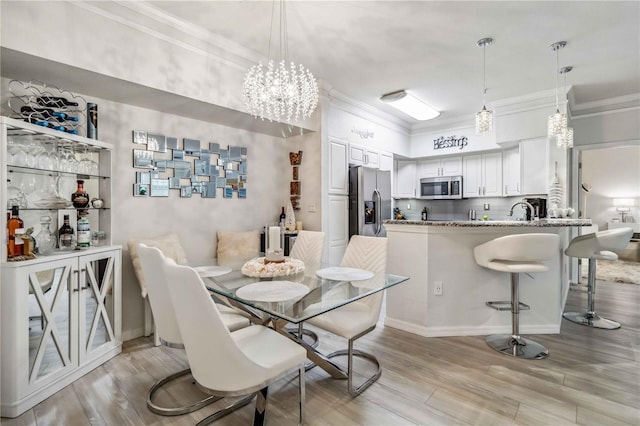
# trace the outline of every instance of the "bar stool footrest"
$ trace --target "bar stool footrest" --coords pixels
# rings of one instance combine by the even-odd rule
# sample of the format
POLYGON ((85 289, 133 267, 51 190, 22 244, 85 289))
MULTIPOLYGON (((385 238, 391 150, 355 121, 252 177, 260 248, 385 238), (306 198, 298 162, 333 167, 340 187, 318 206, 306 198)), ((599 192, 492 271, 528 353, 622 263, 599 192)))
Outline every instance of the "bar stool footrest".
MULTIPOLYGON (((511 301, 487 301, 489 302, 485 302, 486 306, 499 311, 510 311, 511 309, 511 301)), ((519 302, 519 310, 530 310, 530 306, 526 304, 519 302)))

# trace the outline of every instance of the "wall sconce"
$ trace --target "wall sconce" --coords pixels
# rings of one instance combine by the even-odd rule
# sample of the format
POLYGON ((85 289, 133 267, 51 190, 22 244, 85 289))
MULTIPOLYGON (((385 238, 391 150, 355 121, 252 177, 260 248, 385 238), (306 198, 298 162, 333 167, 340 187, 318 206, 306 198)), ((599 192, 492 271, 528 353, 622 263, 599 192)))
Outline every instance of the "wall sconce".
POLYGON ((634 199, 628 198, 622 198, 618 199, 614 199, 612 204, 616 207, 616 211, 621 214, 621 222, 626 222, 626 215, 631 211, 631 207, 635 205, 634 199))

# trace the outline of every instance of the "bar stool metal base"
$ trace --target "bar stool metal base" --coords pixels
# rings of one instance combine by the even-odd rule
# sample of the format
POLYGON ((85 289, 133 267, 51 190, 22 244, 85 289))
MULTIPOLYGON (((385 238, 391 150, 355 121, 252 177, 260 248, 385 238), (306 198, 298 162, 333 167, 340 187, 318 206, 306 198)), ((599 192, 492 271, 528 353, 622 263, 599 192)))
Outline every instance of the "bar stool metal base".
POLYGON ((567 312, 563 314, 564 318, 572 322, 582 325, 590 327, 603 329, 607 329, 611 330, 620 328, 622 326, 618 322, 601 317, 594 312, 583 312, 585 313, 577 312, 567 312))
POLYGON ((549 355, 549 351, 542 345, 532 340, 508 334, 499 334, 486 337, 486 343, 493 349, 505 355, 526 359, 544 359, 549 355))

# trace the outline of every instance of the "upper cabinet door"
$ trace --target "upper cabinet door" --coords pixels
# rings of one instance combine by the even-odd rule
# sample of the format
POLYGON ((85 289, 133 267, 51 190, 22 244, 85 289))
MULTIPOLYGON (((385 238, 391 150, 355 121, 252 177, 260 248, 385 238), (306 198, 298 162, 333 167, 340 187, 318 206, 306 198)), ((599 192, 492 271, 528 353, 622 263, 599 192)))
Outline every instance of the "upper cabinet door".
POLYGON ((358 165, 366 165, 366 155, 365 148, 362 146, 351 144, 348 147, 349 151, 349 155, 348 160, 349 164, 358 165))
POLYGON ((380 160, 379 169, 383 171, 393 171, 393 154, 391 153, 385 152, 381 152, 380 155, 380 160))
POLYGON ((416 176, 418 182, 420 178, 436 177, 441 176, 441 162, 439 158, 434 160, 422 160, 417 163, 416 176))
POLYGON ((482 156, 480 155, 463 156, 463 198, 473 198, 482 196, 482 156))
POLYGON ((503 195, 502 182, 502 155, 501 151, 496 153, 482 155, 483 185, 482 196, 490 196, 497 197, 503 195))
POLYGON ((411 160, 397 160, 396 186, 395 197, 398 198, 416 198, 416 162, 411 160))
POLYGON ((380 152, 375 150, 370 149, 366 149, 365 152, 365 164, 367 167, 374 168, 379 168, 381 160, 380 159, 380 152))
POLYGON ((520 148, 518 147, 504 151, 503 162, 503 170, 504 196, 510 196, 521 195, 520 188, 520 175, 521 167, 520 148))
POLYGON ((455 157, 443 158, 440 165, 441 169, 442 176, 453 176, 462 175, 462 157, 455 157))
POLYGON ((520 142, 522 179, 521 186, 521 193, 525 195, 534 195, 547 194, 549 185, 549 165, 550 161, 549 154, 549 141, 545 138, 540 138, 520 142))
POLYGON ((347 158, 348 144, 349 143, 334 139, 330 139, 330 157, 329 168, 330 166, 328 181, 329 179, 329 193, 335 194, 348 195, 348 160, 347 158))

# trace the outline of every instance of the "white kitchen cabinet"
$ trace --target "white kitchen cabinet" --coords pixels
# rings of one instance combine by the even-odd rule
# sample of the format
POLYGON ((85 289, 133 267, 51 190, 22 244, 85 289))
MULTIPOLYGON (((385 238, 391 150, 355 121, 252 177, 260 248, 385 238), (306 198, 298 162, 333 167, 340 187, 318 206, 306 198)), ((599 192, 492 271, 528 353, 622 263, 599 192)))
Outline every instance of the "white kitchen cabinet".
POLYGON ((349 159, 348 161, 350 165, 360 165, 372 168, 379 168, 380 164, 380 151, 363 146, 354 144, 349 144, 349 159))
POLYGON ((502 196, 502 152, 492 153, 465 156, 463 158, 463 197, 467 198, 482 197, 497 197, 502 196))
POLYGON ((520 143, 521 167, 521 194, 526 195, 538 195, 547 194, 549 185, 549 167, 550 163, 549 144, 547 138, 539 138, 537 139, 525 140, 520 143))
POLYGON ((512 196, 521 195, 520 189, 521 179, 521 159, 520 146, 503 151, 503 172, 504 196, 512 196))
POLYGON ((346 249, 349 237, 348 229, 349 225, 348 218, 349 200, 348 196, 329 195, 329 229, 328 233, 329 249, 329 263, 335 265, 339 264, 346 249))
POLYGON ((388 171, 393 172, 393 154, 388 152, 380 152, 380 162, 379 169, 383 171, 388 171))
POLYGON ((418 180, 422 178, 448 176, 456 176, 462 174, 462 156, 457 156, 455 157, 451 157, 423 160, 418 161, 417 168, 417 172, 416 176, 418 180))
POLYGON ((349 147, 348 142, 333 138, 329 138, 330 149, 329 156, 329 172, 328 176, 329 188, 329 194, 335 194, 348 195, 348 158, 347 158, 349 147))
POLYGON ((16 417, 122 351, 121 328, 121 248, 116 245, 39 257, 35 259, 17 262, 6 262, 2 263, 1 312, 1 346, 2 354, 0 367, 2 388, 0 414, 4 417, 16 417))
POLYGON ((396 173, 395 198, 416 198, 416 162, 412 160, 397 160, 396 173))

